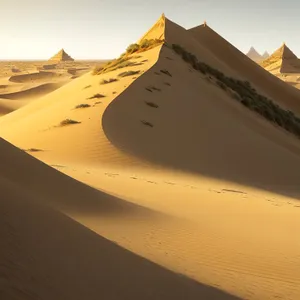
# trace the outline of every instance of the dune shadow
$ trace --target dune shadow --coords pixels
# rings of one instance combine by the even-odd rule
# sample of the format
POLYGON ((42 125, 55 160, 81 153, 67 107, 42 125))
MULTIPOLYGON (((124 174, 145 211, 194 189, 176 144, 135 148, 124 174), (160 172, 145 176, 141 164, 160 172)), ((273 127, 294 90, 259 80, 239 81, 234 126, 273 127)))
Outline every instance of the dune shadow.
MULTIPOLYGON (((244 109, 226 102, 234 100, 225 98, 220 101, 219 90, 212 91, 207 87, 207 95, 200 98, 192 88, 181 89, 179 84, 174 84, 174 91, 162 89, 162 93, 157 93, 154 98, 160 105, 159 112, 147 110, 140 105, 141 101, 151 101, 154 93, 149 93, 141 87, 160 82, 160 78, 152 76, 151 72, 162 69, 163 62, 159 61, 139 78, 117 98, 108 105, 102 117, 102 128, 108 140, 119 149, 148 162, 152 163, 154 168, 165 168, 175 172, 183 172, 234 183, 290 197, 300 200, 299 180, 300 176, 300 151, 297 142, 276 128, 271 128, 256 122, 254 113, 240 110, 244 109), (147 122, 156 124, 151 130, 143 131, 139 126, 139 120, 147 117, 147 122), (123 113, 128 110, 132 111, 127 116, 123 113)), ((206 87, 206 83, 197 79, 202 88, 206 87)), ((168 69, 175 74, 170 64, 168 69)), ((189 86, 194 87, 190 82, 184 82, 189 86)))
POLYGON ((198 299, 213 300, 235 300, 240 299, 221 290, 201 283, 179 274, 175 273, 129 251, 100 236, 66 216, 48 207, 38 205, 30 200, 9 197, 1 199, 0 212, 0 230, 3 241, 9 241, 9 247, 2 247, 0 251, 2 263, 0 269, 4 274, 6 279, 2 283, 0 289, 1 295, 15 295, 22 292, 22 299, 67 299, 80 300, 84 299, 129 300, 137 299, 150 300, 180 300, 185 299, 194 300, 198 299))
POLYGON ((5 170, 5 178, 16 185, 19 189, 27 193, 37 196, 41 203, 49 205, 67 213, 94 216, 105 216, 113 214, 132 215, 136 214, 141 217, 145 217, 149 216, 154 217, 157 213, 146 208, 142 207, 106 193, 84 184, 64 174, 29 155, 25 152, 13 146, 1 138, 0 149, 2 154, 1 158, 2 166, 5 170))

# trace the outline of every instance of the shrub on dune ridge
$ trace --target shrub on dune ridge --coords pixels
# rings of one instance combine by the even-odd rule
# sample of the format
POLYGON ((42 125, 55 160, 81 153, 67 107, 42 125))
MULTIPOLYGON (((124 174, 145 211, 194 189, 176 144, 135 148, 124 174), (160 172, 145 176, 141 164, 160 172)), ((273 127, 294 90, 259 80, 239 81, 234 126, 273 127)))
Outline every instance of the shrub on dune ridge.
POLYGON ((124 77, 138 74, 140 73, 139 69, 138 71, 131 71, 133 70, 129 71, 123 72, 117 75, 120 77, 124 77))
POLYGON ((218 70, 210 66, 203 62, 201 62, 192 54, 188 52, 182 47, 179 45, 173 44, 172 46, 173 50, 195 69, 205 74, 209 74, 214 77, 217 85, 221 88, 228 91, 230 88, 232 98, 236 100, 246 107, 261 115, 266 119, 275 124, 276 124, 300 138, 300 118, 296 116, 293 112, 285 110, 271 100, 264 96, 257 93, 257 92, 248 81, 243 81, 229 77, 218 70))
POLYGON ((135 43, 128 46, 125 53, 122 53, 118 59, 115 59, 109 62, 105 65, 103 66, 99 66, 95 67, 92 73, 93 75, 97 75, 101 74, 115 70, 119 68, 135 65, 141 64, 147 61, 148 60, 145 60, 141 63, 136 63, 132 62, 124 63, 127 61, 131 59, 139 58, 141 56, 134 57, 130 56, 133 55, 131 54, 144 52, 162 44, 166 41, 158 39, 157 39, 143 39, 140 43, 140 44, 135 43))
POLYGON ((136 52, 138 51, 140 47, 139 44, 134 43, 134 44, 129 45, 126 50, 127 55, 128 54, 131 54, 136 52))

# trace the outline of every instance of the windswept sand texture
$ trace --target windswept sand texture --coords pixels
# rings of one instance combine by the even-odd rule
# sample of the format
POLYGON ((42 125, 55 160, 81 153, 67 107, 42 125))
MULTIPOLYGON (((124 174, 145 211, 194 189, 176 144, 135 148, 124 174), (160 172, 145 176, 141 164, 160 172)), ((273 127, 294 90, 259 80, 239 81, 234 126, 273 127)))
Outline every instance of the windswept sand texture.
POLYGON ((7 299, 162 299, 285 299, 300 300, 300 241, 298 233, 300 229, 300 156, 299 139, 275 126, 237 102, 210 77, 195 70, 170 48, 172 44, 179 44, 206 63, 230 76, 250 81, 259 91, 285 106, 299 112, 300 95, 298 91, 272 76, 224 40, 207 26, 186 30, 162 16, 143 39, 165 39, 166 44, 130 56, 128 66, 98 75, 86 74, 77 79, 13 112, 0 118, 0 135, 22 151, 0 139, 2 169, 0 183, 4 197, 0 199, 0 230, 1 234, 0 271, 4 278, 0 283, 0 295, 7 299), (28 155, 25 151, 36 157, 39 161, 28 155))

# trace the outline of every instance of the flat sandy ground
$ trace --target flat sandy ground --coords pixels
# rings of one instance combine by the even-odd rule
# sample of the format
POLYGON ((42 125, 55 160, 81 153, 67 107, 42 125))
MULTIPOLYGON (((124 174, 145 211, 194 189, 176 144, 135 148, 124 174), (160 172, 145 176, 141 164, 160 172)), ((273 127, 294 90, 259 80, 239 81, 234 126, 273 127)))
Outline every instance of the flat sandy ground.
MULTIPOLYGON (((281 128, 275 126, 235 101, 208 76, 194 70, 167 46, 158 46, 153 49, 130 56, 128 66, 99 75, 87 73, 40 98, 29 98, 30 103, 19 109, 0 118, 0 133, 1 165, 0 184, 2 196, 0 200, 0 296, 4 299, 79 299, 133 300, 138 299, 180 300, 185 299, 277 299, 300 300, 300 188, 300 141, 281 128), (73 124, 61 126, 63 120, 74 120, 73 124), (104 85, 103 80, 118 79, 104 85)), ((231 76, 253 78, 256 89, 274 97, 275 101, 300 113, 300 94, 253 63, 244 60, 218 36, 208 28, 199 28, 192 33, 162 17, 146 34, 147 38, 165 38, 168 42, 181 44, 197 56, 231 76), (236 55, 237 63, 229 65, 227 59, 236 55), (196 38, 199 32, 201 43, 196 38)))

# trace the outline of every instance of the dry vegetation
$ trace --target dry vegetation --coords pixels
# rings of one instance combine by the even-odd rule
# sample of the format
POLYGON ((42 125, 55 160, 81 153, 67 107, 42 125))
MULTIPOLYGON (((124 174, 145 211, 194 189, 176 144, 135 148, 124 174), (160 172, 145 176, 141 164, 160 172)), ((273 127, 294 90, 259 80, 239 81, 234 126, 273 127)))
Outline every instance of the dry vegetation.
POLYGON ((60 122, 60 126, 64 126, 76 124, 80 124, 81 122, 74 120, 70 119, 66 119, 60 122))
POLYGON ((164 43, 164 40, 154 39, 143 39, 140 44, 132 44, 127 47, 126 52, 121 55, 118 59, 113 60, 109 62, 104 66, 99 66, 95 67, 92 73, 94 75, 98 75, 116 70, 117 69, 133 66, 141 65, 143 63, 147 61, 148 60, 144 60, 140 63, 130 61, 130 60, 139 58, 142 56, 132 56, 132 54, 136 53, 140 53, 151 49, 155 47, 164 43))
POLYGON ((153 39, 147 40, 149 39, 145 39, 141 41, 140 44, 132 44, 127 47, 126 52, 128 54, 144 52, 164 43, 164 40, 157 39, 153 39))
POLYGON ((120 77, 124 77, 138 74, 141 72, 139 70, 137 71, 130 70, 130 71, 123 72, 117 75, 120 77))
POLYGON ((141 120, 141 123, 146 126, 151 127, 151 128, 155 126, 151 123, 147 121, 143 120, 141 120))
POLYGON ((161 70, 160 71, 160 72, 171 77, 172 77, 171 73, 169 71, 165 69, 161 70))
POLYGON ((103 98, 106 96, 99 93, 98 93, 96 94, 95 94, 89 98, 87 99, 96 99, 103 98))
POLYGON ((100 83, 102 85, 114 82, 118 81, 119 80, 115 78, 111 78, 107 80, 103 79, 100 83))
POLYGON ((231 90, 232 98, 236 100, 253 111, 254 111, 273 123, 278 125, 288 131, 300 138, 300 118, 296 116, 293 112, 282 109, 278 104, 276 104, 271 100, 257 92, 248 81, 243 81, 229 77, 228 77, 218 70, 198 60, 195 55, 188 52, 182 47, 179 45, 173 44, 172 46, 173 50, 183 58, 183 60, 190 64, 194 69, 203 73, 204 74, 208 74, 215 78, 217 85, 224 90, 231 90))
POLYGON ((157 108, 160 107, 156 104, 152 102, 145 101, 146 105, 147 105, 153 108, 157 108))
POLYGON ((30 148, 25 150, 27 152, 42 152, 43 150, 35 148, 30 148))
POLYGON ((91 105, 87 104, 80 104, 74 107, 76 108, 74 109, 78 109, 91 107, 91 105))

